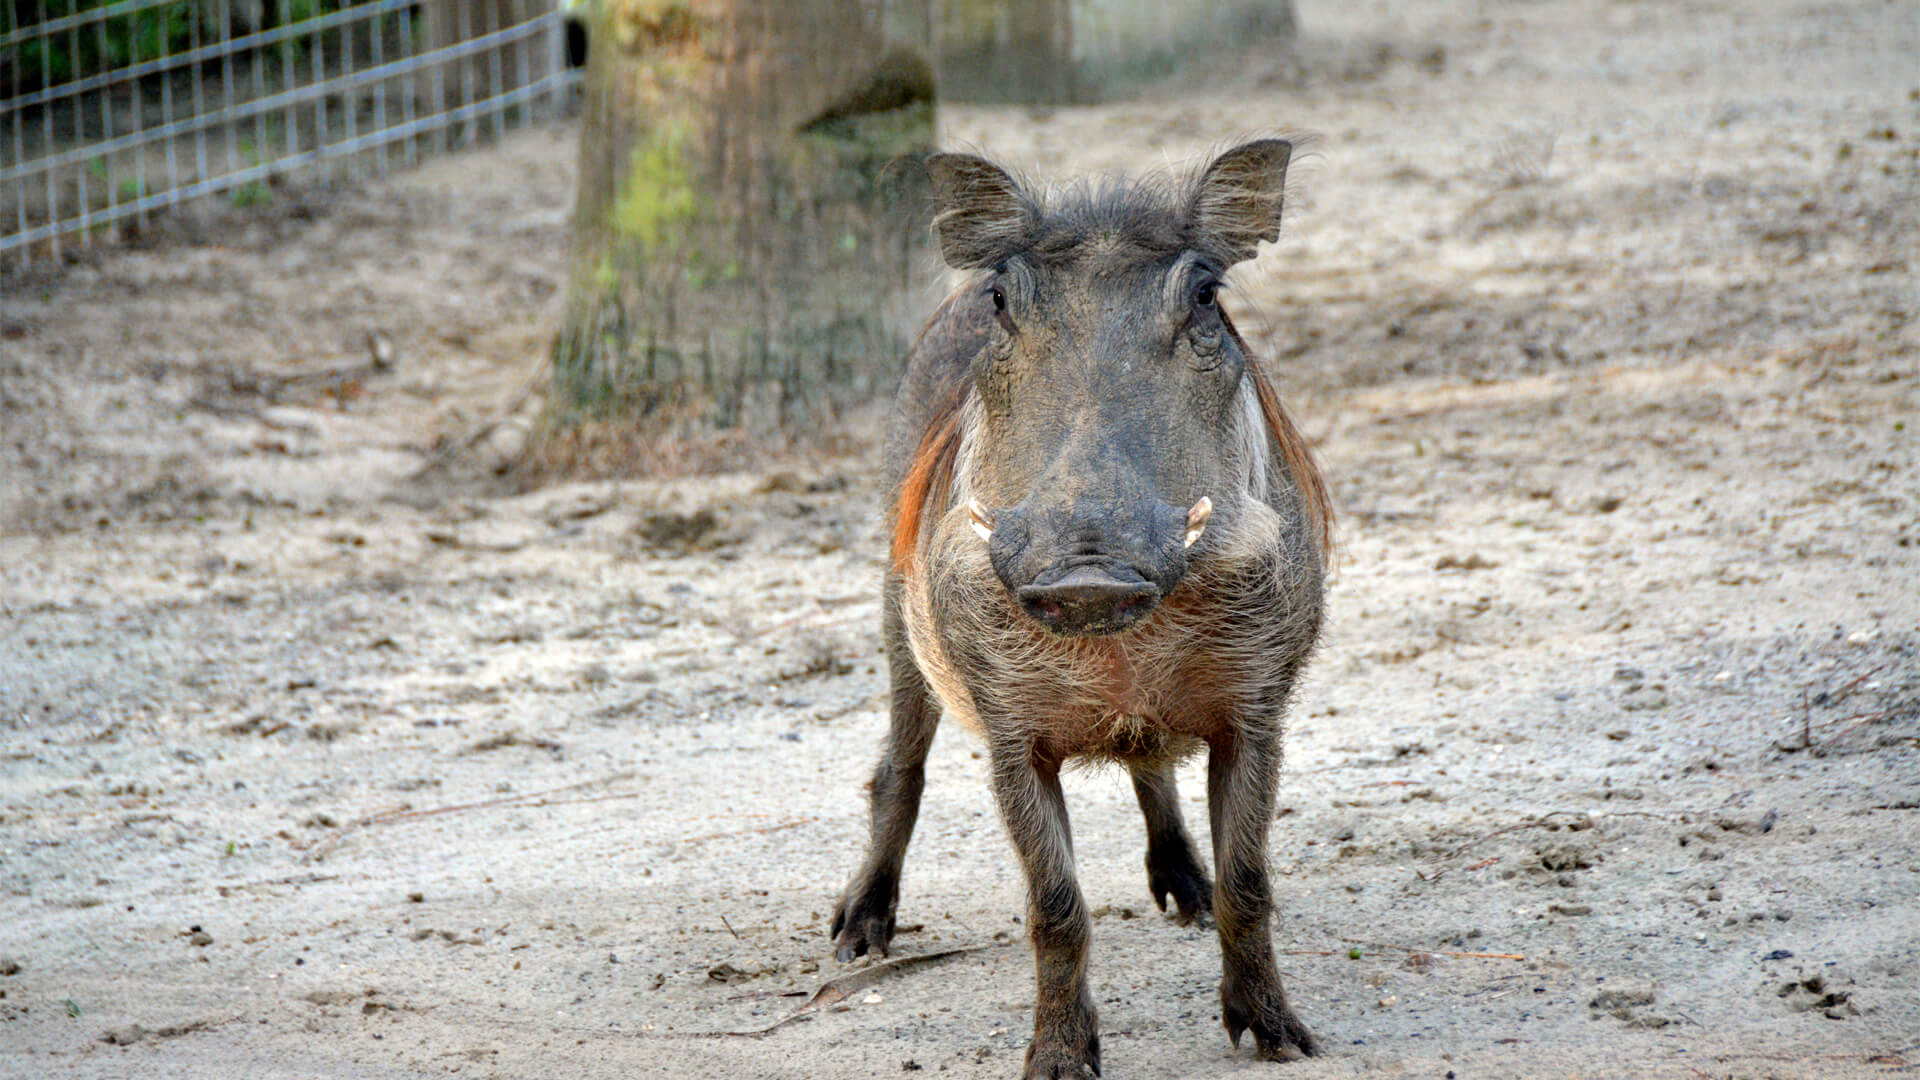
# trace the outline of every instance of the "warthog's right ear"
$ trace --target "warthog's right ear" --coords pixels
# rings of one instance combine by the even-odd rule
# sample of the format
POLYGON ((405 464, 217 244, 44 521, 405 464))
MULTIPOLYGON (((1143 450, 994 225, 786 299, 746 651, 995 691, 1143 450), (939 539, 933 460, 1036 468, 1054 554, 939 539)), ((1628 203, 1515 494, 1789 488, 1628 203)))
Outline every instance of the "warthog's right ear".
POLYGON ((965 270, 992 267, 1031 245, 1038 217, 1037 208, 1013 178, 993 163, 969 154, 940 153, 926 159, 935 208, 934 222, 945 262, 953 268, 965 270))

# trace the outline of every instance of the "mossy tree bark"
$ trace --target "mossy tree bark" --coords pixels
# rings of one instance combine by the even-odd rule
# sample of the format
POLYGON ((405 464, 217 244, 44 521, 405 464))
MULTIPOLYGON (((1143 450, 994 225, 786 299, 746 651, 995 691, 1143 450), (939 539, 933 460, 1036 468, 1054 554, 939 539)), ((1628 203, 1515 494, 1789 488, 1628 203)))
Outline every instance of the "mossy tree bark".
POLYGON ((914 156, 933 146, 934 96, 925 0, 634 0, 598 0, 592 23, 571 278, 565 326, 554 346, 550 421, 643 416, 665 406, 720 423, 755 427, 815 420, 847 401, 868 398, 889 388, 915 318, 924 313, 933 266, 914 156))

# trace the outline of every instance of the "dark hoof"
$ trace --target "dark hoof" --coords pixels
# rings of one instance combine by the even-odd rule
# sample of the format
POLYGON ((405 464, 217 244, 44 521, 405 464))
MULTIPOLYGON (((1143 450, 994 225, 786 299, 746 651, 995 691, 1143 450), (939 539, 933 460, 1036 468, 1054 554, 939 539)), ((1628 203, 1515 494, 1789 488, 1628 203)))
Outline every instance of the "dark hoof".
POLYGON ((888 956, 891 939, 895 931, 895 920, 891 898, 876 900, 870 890, 850 891, 837 907, 830 929, 830 935, 835 940, 835 958, 842 964, 872 952, 880 956, 888 956))
POLYGON ((1158 908, 1163 912, 1167 912, 1170 897, 1175 906, 1177 922, 1182 925, 1198 924, 1202 927, 1210 926, 1212 883, 1204 871, 1191 859, 1168 859, 1156 862, 1151 852, 1147 859, 1149 886, 1158 908))
POLYGON ((1234 1045, 1238 1048, 1242 1032, 1253 1031, 1258 1056, 1264 1060, 1291 1061, 1319 1055, 1320 1049, 1317 1041, 1287 1005, 1284 994, 1275 986, 1266 992, 1236 989, 1230 981, 1222 985, 1222 1020, 1234 1045))

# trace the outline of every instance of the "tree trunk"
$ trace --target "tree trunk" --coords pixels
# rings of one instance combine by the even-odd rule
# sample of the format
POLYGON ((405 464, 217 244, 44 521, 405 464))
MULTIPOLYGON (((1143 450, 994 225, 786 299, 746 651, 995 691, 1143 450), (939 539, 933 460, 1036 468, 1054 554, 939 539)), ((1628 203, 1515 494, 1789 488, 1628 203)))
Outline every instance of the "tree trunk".
POLYGON ((639 416, 668 405, 754 429, 821 418, 843 403, 887 390, 914 323, 931 301, 926 289, 933 267, 913 156, 933 146, 933 92, 924 0, 599 0, 592 25, 566 324, 554 347, 550 420, 639 416))

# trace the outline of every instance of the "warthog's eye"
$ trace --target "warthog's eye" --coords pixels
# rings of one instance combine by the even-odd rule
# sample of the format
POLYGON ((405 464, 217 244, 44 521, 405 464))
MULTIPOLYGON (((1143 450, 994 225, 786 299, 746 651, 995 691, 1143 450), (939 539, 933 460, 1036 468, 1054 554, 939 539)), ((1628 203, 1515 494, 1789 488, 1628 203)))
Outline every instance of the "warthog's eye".
POLYGON ((1214 308, 1217 298, 1218 285, 1214 282, 1205 282, 1194 291, 1193 302, 1196 308, 1209 309, 1214 308))
POLYGON ((989 297, 993 308, 995 320, 1003 332, 1010 337, 1017 332, 1009 308, 1009 300, 1005 291, 1000 285, 992 285, 989 289, 989 297))

